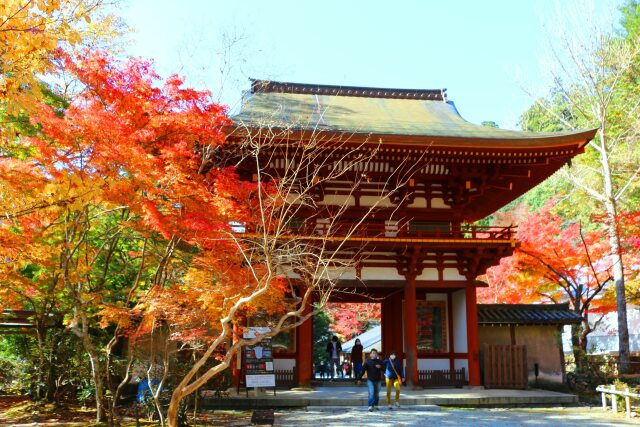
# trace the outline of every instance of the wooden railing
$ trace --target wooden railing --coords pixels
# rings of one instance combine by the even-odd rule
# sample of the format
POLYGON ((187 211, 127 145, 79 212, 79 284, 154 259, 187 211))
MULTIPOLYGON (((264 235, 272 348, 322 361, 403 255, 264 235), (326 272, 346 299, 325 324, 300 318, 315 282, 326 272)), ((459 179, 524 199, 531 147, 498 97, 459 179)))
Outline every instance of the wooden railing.
POLYGON ((283 386, 290 387, 297 386, 297 381, 296 368, 295 366, 291 369, 279 370, 275 370, 275 374, 276 386, 279 387, 283 386))
POLYGON ((452 386, 457 387, 465 386, 466 380, 465 367, 458 370, 422 370, 418 371, 418 379, 421 386, 434 387, 452 386))
POLYGON ((426 239, 479 239, 509 241, 515 238, 516 227, 512 226, 503 227, 491 226, 466 225, 450 227, 420 227, 410 222, 367 222, 356 227, 352 223, 346 222, 330 223, 319 220, 310 220, 303 223, 298 223, 289 228, 291 234, 302 236, 346 236, 360 238, 403 238, 426 239))
POLYGON ((625 410, 627 418, 631 418, 631 410, 630 399, 640 399, 640 394, 630 392, 628 387, 625 391, 620 391, 616 390, 614 385, 612 385, 608 388, 603 385, 599 385, 595 390, 601 392, 602 398, 602 407, 605 412, 608 408, 607 399, 607 395, 611 395, 612 412, 617 414, 617 401, 616 396, 624 397, 625 401, 625 410))

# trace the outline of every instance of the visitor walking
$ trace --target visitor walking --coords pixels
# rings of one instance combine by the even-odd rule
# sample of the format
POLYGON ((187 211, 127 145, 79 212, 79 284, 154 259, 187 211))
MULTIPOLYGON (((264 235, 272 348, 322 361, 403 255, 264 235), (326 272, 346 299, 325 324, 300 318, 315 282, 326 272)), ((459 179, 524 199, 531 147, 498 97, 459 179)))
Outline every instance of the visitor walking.
POLYGON ((343 378, 350 377, 351 377, 351 364, 347 358, 346 357, 343 359, 342 366, 343 378))
POLYGON ((317 374, 320 378, 325 378, 325 369, 326 365, 324 361, 320 361, 317 374))
POLYGON ((339 342, 338 337, 334 335, 331 340, 327 345, 326 349, 329 358, 330 374, 331 379, 333 380, 335 374, 340 375, 341 366, 340 365, 340 355, 342 351, 341 343, 339 342))
POLYGON ((384 361, 385 370, 386 392, 386 400, 389 410, 393 409, 391 402, 391 392, 392 388, 395 388, 395 406, 399 408, 399 403, 401 383, 404 381, 404 377, 403 368, 394 351, 389 354, 389 358, 384 361))
POLYGON ((382 361, 378 359, 378 354, 376 349, 372 349, 369 356, 370 358, 365 361, 363 365, 363 369, 361 373, 357 378, 357 382, 365 375, 367 376, 368 396, 368 409, 370 412, 378 409, 380 385, 382 376, 382 361))
POLYGON ((360 339, 356 339, 353 347, 351 353, 351 360, 353 364, 354 377, 358 377, 362 371, 363 355, 363 347, 361 344, 360 339))

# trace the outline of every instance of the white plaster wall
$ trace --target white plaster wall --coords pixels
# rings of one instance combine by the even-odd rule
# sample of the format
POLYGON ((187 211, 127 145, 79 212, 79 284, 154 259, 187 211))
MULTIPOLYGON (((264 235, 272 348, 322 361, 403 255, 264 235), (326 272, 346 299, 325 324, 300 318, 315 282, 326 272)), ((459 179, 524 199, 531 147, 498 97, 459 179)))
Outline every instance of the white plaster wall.
POLYGON ((432 199, 431 200, 431 207, 434 208, 449 208, 450 206, 451 205, 447 205, 442 198, 434 198, 432 199))
POLYGON ((364 267, 361 272, 362 280, 405 280, 404 276, 402 276, 398 273, 396 268, 374 267, 364 267))
POLYGON ((329 267, 326 271, 326 276, 333 280, 339 279, 346 280, 352 280, 356 279, 356 272, 355 268, 351 267, 335 267, 333 268, 329 267))
POLYGON ((378 207, 392 207, 396 205, 390 201, 388 197, 382 198, 377 195, 362 195, 360 198, 360 205, 366 207, 375 205, 378 207))
POLYGON ((438 270, 435 268, 425 268, 422 274, 415 279, 417 280, 438 280, 438 270))
POLYGON ((466 298, 465 289, 452 292, 453 327, 454 331, 454 352, 461 353, 467 352, 467 335, 466 312, 466 298))
POLYGON ((427 208, 427 202, 425 198, 423 197, 416 197, 410 205, 408 205, 408 207, 413 208, 427 208))
POLYGON ((427 293, 426 296, 426 300, 429 301, 447 301, 447 294, 445 293, 427 293))
POLYGON ((325 194, 323 200, 317 203, 320 205, 338 205, 342 206, 346 204, 349 206, 355 206, 355 197, 350 195, 349 196, 343 195, 325 194), (348 200, 345 199, 348 198, 348 200))
POLYGON ((449 359, 418 359, 418 370, 450 370, 449 359))
POLYGON ((465 368, 465 379, 467 380, 469 379, 469 375, 468 360, 466 359, 455 359, 454 362, 454 368, 457 370, 463 368, 465 368))
POLYGON ((296 363, 296 359, 287 359, 275 358, 273 359, 274 363, 274 369, 277 370, 290 370, 294 367, 296 363))
POLYGON ((457 268, 445 268, 443 271, 443 276, 444 280, 467 280, 466 277, 460 274, 457 268))
POLYGON ((283 275, 289 278, 294 279, 300 279, 301 276, 291 269, 278 268, 278 274, 281 275, 283 275))

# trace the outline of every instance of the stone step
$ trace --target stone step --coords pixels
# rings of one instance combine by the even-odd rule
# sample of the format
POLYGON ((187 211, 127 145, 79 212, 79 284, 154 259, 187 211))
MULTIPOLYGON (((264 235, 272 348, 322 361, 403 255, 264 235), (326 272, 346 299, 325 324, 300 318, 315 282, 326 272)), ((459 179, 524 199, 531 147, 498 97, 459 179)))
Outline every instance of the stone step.
MULTIPOLYGON (((544 406, 563 406, 576 404, 578 400, 575 395, 534 389, 524 390, 441 389, 415 390, 403 388, 401 393, 400 402, 401 406, 408 407, 423 406, 430 409, 434 406, 481 407, 510 407, 525 406, 529 407, 544 406)), ((272 390, 265 390, 257 397, 251 392, 247 398, 245 392, 238 395, 231 392, 229 396, 216 398, 212 395, 203 395, 202 407, 211 409, 296 408, 313 407, 367 407, 367 387, 317 387, 313 389, 302 389, 278 390, 275 397, 272 390)), ((381 402, 384 407, 385 395, 384 389, 380 392, 381 402)))
POLYGON ((355 380, 351 379, 337 379, 333 381, 325 380, 316 380, 312 382, 313 386, 318 387, 366 387, 366 381, 361 381, 360 386, 356 385, 355 380))

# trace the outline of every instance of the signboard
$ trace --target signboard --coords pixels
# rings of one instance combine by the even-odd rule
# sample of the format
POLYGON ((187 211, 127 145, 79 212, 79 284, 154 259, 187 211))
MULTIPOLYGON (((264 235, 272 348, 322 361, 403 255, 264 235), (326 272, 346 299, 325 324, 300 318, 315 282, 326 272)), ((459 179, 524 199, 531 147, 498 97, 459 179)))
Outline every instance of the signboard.
POLYGON ((431 352, 436 353, 447 352, 447 328, 445 302, 441 301, 417 301, 417 343, 418 351, 423 352, 431 352))
MULTIPOLYGON (((273 360, 273 353, 271 337, 266 337, 254 345, 244 347, 244 364, 246 379, 246 387, 275 387, 275 376, 273 360)), ((254 338, 258 335, 268 333, 271 329, 267 327, 249 327, 244 334, 244 339, 250 339, 254 338)))

